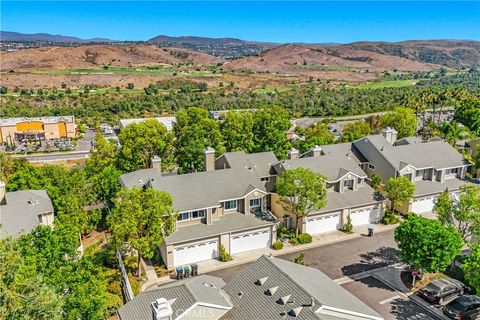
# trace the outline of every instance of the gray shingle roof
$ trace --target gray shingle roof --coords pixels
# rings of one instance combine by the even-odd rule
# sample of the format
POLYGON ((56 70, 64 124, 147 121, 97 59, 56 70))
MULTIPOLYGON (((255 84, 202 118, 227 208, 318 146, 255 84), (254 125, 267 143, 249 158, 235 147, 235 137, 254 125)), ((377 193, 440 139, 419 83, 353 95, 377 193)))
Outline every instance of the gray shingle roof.
POLYGON ((287 170, 301 167, 310 169, 327 177, 327 181, 336 181, 345 175, 349 172, 356 174, 357 176, 366 178, 367 176, 363 170, 359 166, 357 162, 352 158, 351 154, 347 153, 342 156, 340 155, 321 155, 317 157, 309 157, 287 160, 281 162, 282 167, 287 170))
POLYGON ((164 298, 170 302, 174 316, 178 317, 186 310, 197 303, 202 304, 209 304, 219 306, 225 308, 231 308, 231 304, 228 297, 222 289, 225 284, 224 280, 220 278, 206 275, 190 278, 177 282, 149 291, 142 292, 131 301, 124 305, 118 310, 118 314, 121 320, 137 320, 152 319, 151 303, 157 299, 164 298))
POLYGON ((415 182, 415 196, 419 196, 426 195, 441 193, 447 189, 450 191, 454 191, 458 189, 463 185, 472 185, 474 184, 457 178, 453 179, 447 179, 442 183, 435 181, 423 180, 415 182))
POLYGON ((224 154, 224 156, 231 168, 243 169, 246 170, 250 168, 254 171, 259 178, 262 177, 268 176, 273 173, 272 170, 272 165, 278 163, 278 159, 273 152, 264 152, 248 154, 242 151, 236 152, 229 152, 224 154))
POLYGON ((363 144, 371 144, 397 171, 402 169, 402 162, 413 166, 418 169, 432 167, 439 169, 462 166, 468 164, 461 154, 457 152, 454 148, 444 141, 438 141, 418 142, 417 139, 404 139, 401 141, 410 143, 396 146, 392 146, 382 135, 378 135, 373 135, 357 140, 354 144, 360 152, 364 151, 363 144))
POLYGON ((384 199, 372 188, 365 183, 363 187, 359 188, 355 191, 347 190, 343 193, 341 193, 334 191, 327 192, 327 197, 326 206, 322 208, 319 212, 325 212, 332 211, 338 209, 359 207, 365 205, 367 205, 383 201, 384 199))
POLYGON ((367 315, 374 319, 381 319, 381 316, 318 270, 273 257, 263 256, 255 262, 245 268, 223 288, 229 294, 234 307, 222 319, 293 319, 290 313, 292 309, 302 307, 297 319, 342 319, 323 315, 321 311, 317 312, 319 308, 326 306, 355 312, 367 315), (289 303, 285 305, 278 303, 279 299, 290 295, 289 303), (278 287, 272 296, 264 293, 270 288, 278 287), (257 280, 268 276, 263 285, 256 284, 257 280), (312 297, 315 303, 314 307, 310 307, 312 297))
POLYGON ((252 214, 244 214, 237 212, 226 214, 217 221, 213 221, 211 225, 201 223, 193 225, 180 227, 173 233, 165 239, 165 244, 172 244, 187 241, 193 241, 219 235, 223 233, 239 231, 257 228, 264 226, 269 226, 273 224, 273 220, 268 217, 258 217, 252 214))
POLYGON ((53 212, 52 203, 45 190, 20 190, 22 191, 8 192, 5 194, 6 204, 0 206, 0 224, 2 225, 0 229, 0 238, 4 238, 8 236, 13 236, 13 237, 28 233, 37 227, 40 223, 38 215, 45 213, 53 212))
POLYGON ((257 189, 265 191, 265 187, 251 170, 243 168, 234 168, 178 175, 162 176, 159 171, 152 169, 144 169, 125 174, 119 178, 123 186, 128 187, 142 186, 150 181, 150 185, 155 189, 168 192, 172 195, 175 209, 179 211, 187 211, 197 209, 219 206, 220 201, 244 197, 251 189, 257 189))

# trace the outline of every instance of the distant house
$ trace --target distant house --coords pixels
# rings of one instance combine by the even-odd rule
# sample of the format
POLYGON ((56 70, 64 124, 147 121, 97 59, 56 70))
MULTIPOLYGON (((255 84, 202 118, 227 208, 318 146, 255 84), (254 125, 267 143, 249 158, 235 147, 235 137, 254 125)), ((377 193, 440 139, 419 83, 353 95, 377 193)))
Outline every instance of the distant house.
POLYGON ((144 121, 153 119, 156 120, 164 125, 167 129, 169 131, 173 130, 173 125, 176 121, 176 117, 174 116, 166 116, 162 117, 148 118, 126 119, 122 119, 121 118, 119 127, 121 131, 123 129, 127 126, 134 123, 137 124, 144 122, 144 121))
POLYGON ((383 318, 368 306, 318 270, 273 257, 264 255, 246 267, 230 281, 226 282, 222 279, 206 275, 191 278, 163 286, 153 290, 143 292, 118 310, 118 315, 121 320, 154 319, 207 319, 211 320, 222 319, 242 320, 247 319, 291 319, 334 320, 348 319, 353 320, 383 320, 383 318))
POLYGON ((52 203, 47 193, 43 190, 24 190, 12 192, 6 192, 4 183, 0 181, 0 238, 10 237, 8 236, 17 237, 30 232, 39 225, 52 226, 54 221, 54 211, 52 203))
POLYGON ((440 193, 447 189, 455 194, 462 184, 466 184, 465 175, 470 165, 466 159, 449 144, 443 140, 435 139, 426 142, 415 136, 397 140, 397 133, 394 129, 386 128, 381 134, 368 136, 357 140, 353 144, 356 150, 367 160, 362 167, 369 176, 378 175, 384 183, 390 178, 406 176, 415 184, 415 199, 400 210, 409 211, 420 214, 432 211, 434 206, 435 200, 440 193))

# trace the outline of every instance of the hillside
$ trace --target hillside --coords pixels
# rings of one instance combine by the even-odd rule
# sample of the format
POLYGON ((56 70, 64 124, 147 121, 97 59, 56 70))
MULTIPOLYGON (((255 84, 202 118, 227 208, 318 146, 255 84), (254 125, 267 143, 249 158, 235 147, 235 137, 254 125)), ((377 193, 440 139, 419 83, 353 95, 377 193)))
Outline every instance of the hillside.
POLYGON ((86 43, 93 42, 114 42, 114 40, 103 38, 82 39, 77 37, 60 35, 54 35, 46 33, 27 34, 23 33, 14 32, 6 31, 0 31, 0 41, 33 41, 56 42, 86 43))
POLYGON ((66 47, 50 47, 21 50, 14 52, 1 52, 0 55, 1 60, 0 69, 4 71, 24 69, 74 69, 97 68, 106 65, 126 67, 137 66, 143 66, 163 64, 183 64, 188 63, 196 65, 205 65, 219 62, 221 60, 206 54, 185 49, 173 48, 161 48, 151 45, 124 45, 120 46, 110 45, 88 45, 90 46, 66 47))

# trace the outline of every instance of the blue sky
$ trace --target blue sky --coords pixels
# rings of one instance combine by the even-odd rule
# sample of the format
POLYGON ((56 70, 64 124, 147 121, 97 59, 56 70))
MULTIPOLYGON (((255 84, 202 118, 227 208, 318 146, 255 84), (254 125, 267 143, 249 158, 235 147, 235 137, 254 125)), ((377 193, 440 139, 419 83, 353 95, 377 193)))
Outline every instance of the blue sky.
POLYGON ((1 30, 28 33, 42 32, 75 36, 83 38, 100 37, 122 40, 145 40, 160 34, 176 36, 187 35, 214 37, 234 37, 248 40, 282 42, 338 42, 345 43, 364 40, 400 41, 410 39, 469 39, 480 40, 480 1, 460 2, 413 2, 379 2, 346 1, 330 2, 219 2, 154 2, 104 1, 106 2, 84 1, 79 2, 7 1, 1 0, 1 30))

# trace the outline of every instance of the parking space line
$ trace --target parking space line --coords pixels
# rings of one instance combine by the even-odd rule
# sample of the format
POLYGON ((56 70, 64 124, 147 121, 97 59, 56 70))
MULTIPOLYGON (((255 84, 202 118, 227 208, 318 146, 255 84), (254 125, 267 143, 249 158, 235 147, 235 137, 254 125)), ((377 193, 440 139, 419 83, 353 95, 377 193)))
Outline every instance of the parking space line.
POLYGON ((379 304, 383 305, 383 304, 391 302, 397 299, 398 299, 402 298, 398 295, 396 295, 390 298, 385 299, 379 302, 379 304))

